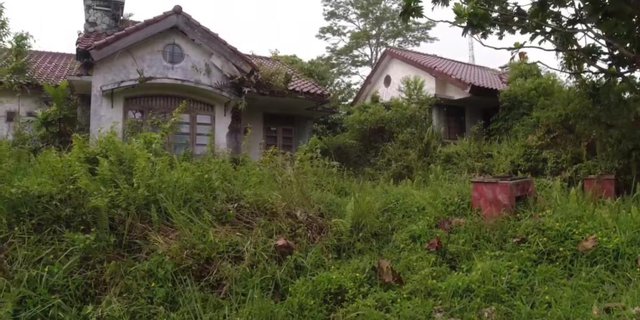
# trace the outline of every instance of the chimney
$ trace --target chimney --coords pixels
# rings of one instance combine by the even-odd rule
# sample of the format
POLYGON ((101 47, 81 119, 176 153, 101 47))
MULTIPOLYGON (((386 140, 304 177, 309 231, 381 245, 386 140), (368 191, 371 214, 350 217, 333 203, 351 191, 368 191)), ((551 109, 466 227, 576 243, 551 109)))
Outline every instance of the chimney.
POLYGON ((83 0, 85 8, 85 17, 84 32, 87 33, 99 32, 112 33, 118 31, 118 27, 123 15, 124 11, 125 0, 83 0))

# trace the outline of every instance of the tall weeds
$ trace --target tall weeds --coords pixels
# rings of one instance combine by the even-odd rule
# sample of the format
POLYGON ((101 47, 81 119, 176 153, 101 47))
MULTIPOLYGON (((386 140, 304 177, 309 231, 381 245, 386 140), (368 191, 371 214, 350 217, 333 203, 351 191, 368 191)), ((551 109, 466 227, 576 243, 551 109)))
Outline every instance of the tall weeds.
POLYGON ((470 208, 468 174, 451 174, 447 168, 432 166, 416 172, 414 179, 396 183, 354 177, 332 164, 301 153, 296 159, 273 154, 258 162, 219 158, 185 159, 173 157, 142 136, 125 143, 110 135, 93 144, 77 138, 70 152, 46 151, 35 156, 0 142, 0 286, 0 318, 41 319, 231 318, 236 319, 343 319, 364 318, 425 319, 437 317, 478 318, 489 310, 499 319, 526 319, 591 318, 596 310, 607 317, 605 304, 620 303, 625 306, 608 311, 611 317, 632 318, 640 300, 639 250, 640 208, 637 195, 610 202, 596 202, 554 180, 537 180, 539 197, 515 215, 488 226, 470 208), (374 267, 379 259, 391 261, 405 285, 389 285, 378 282, 374 267), (295 244, 293 255, 283 258, 273 247, 281 236, 295 244), (598 237, 599 245, 590 252, 578 252, 577 245, 592 234, 598 237), (436 227, 442 220, 455 218, 465 222, 448 233, 436 227), (442 239, 443 249, 434 253, 425 249, 425 244, 437 237, 442 239))

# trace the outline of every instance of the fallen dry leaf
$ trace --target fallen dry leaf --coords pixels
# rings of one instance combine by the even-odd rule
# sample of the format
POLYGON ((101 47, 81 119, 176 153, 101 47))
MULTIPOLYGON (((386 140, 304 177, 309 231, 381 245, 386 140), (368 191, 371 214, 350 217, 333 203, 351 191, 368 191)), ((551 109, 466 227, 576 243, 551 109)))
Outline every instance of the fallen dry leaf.
POLYGON ((626 308, 625 304, 621 303, 608 303, 603 306, 603 310, 605 314, 611 314, 617 310, 623 310, 626 308))
POLYGON ((632 313, 635 315, 636 315, 640 316, 640 307, 636 307, 632 309, 632 313))
POLYGON ((377 270, 378 279, 385 284, 395 284, 400 285, 404 284, 403 280, 397 272, 393 268, 390 262, 386 260, 382 259, 378 261, 377 270))
POLYGON ((522 245, 526 243, 527 243, 528 240, 527 237, 521 236, 519 237, 517 237, 512 240, 513 243, 518 245, 522 245))
POLYGON ((438 306, 433 309, 433 315, 432 313, 433 319, 439 319, 437 320, 444 319, 446 315, 446 314, 443 307, 439 306, 438 306))
POLYGON ((580 252, 584 253, 589 252, 596 248, 598 245, 598 240, 597 236, 593 235, 592 235, 580 243, 577 248, 580 252))
POLYGON ((449 233, 452 231, 453 227, 452 220, 450 219, 447 219, 439 221, 437 226, 438 228, 439 229, 447 233, 449 233))
POLYGON ((295 247, 294 243, 284 238, 281 238, 276 241, 275 246, 276 251, 282 259, 292 255, 295 251, 295 247))
POLYGON ((441 237, 436 237, 436 238, 430 241, 425 247, 428 251, 433 252, 437 252, 441 250, 442 250, 443 246, 442 242, 440 238, 441 237))
POLYGON ((466 220, 462 218, 455 218, 451 220, 452 225, 455 227, 461 227, 465 225, 466 225, 466 220))
POLYGON ((462 227, 466 224, 466 220, 461 218, 455 218, 451 219, 445 219, 440 221, 437 225, 438 229, 439 229, 447 233, 451 233, 452 232, 454 228, 462 227))
POLYGON ((489 308, 483 309, 481 312, 481 317, 484 319, 489 320, 493 320, 497 319, 497 314, 496 309, 495 307, 491 307, 489 308))
POLYGON ((601 315, 600 309, 595 305, 593 305, 592 310, 592 314, 595 318, 599 318, 601 315))

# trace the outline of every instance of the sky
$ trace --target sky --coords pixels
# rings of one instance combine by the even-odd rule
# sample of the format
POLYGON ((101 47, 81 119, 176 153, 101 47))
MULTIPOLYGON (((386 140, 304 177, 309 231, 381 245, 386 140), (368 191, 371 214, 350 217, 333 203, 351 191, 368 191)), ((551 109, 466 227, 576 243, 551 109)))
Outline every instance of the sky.
MULTIPOLYGON (((126 0, 125 13, 133 13, 133 20, 144 20, 170 10, 177 4, 201 23, 220 35, 225 40, 244 52, 267 55, 273 50, 277 50, 282 54, 295 54, 304 59, 310 59, 325 53, 325 42, 316 38, 317 31, 324 23, 321 0, 144 0, 126 0)), ((82 31, 84 22, 83 0, 60 0, 56 1, 34 0, 4 0, 12 31, 27 31, 35 38, 34 49, 73 53, 78 32, 82 31)), ((466 62, 470 61, 468 40, 461 36, 461 29, 441 24, 432 29, 431 35, 437 37, 438 41, 420 46, 416 50, 466 62)), ((476 64, 497 68, 507 63, 510 58, 510 53, 484 47, 477 43, 474 46, 476 64)), ((527 50, 531 61, 539 60, 554 67, 558 67, 558 61, 554 54, 548 52, 527 50)), ((427 16, 438 19, 450 19, 453 15, 450 9, 439 8, 433 12, 429 4, 426 9, 427 16)), ((488 44, 502 46, 509 46, 520 39, 512 37, 503 40, 489 39, 488 44)))

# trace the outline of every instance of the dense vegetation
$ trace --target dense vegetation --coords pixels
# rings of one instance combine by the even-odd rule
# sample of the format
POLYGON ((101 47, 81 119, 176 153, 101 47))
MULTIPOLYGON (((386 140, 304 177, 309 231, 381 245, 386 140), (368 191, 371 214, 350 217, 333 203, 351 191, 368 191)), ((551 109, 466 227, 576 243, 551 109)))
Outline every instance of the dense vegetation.
MULTIPOLYGON (((420 79, 406 79, 400 99, 348 108, 320 126, 317 137, 295 155, 268 154, 259 162, 217 153, 201 158, 171 155, 163 148, 174 122, 163 123, 160 133, 128 132, 126 142, 111 134, 91 143, 80 134, 74 103, 66 84, 45 90, 52 105, 32 125, 21 128, 12 142, 0 141, 0 319, 537 319, 640 318, 640 195, 635 188, 639 176, 638 93, 628 61, 611 54, 612 68, 601 77, 573 77, 569 83, 526 62, 512 65, 508 89, 501 93, 501 111, 487 132, 480 129, 456 144, 444 144, 430 121, 433 98, 425 94, 420 79), (514 215, 489 223, 470 208, 470 179, 476 175, 518 174, 535 176, 538 196, 522 204, 514 215), (600 201, 584 195, 579 182, 586 174, 617 173, 626 194, 616 201, 600 201)), ((352 9, 361 9, 358 19, 366 22, 371 6, 349 7, 345 1, 323 1, 329 26, 324 28, 325 37, 347 37, 354 41, 345 48, 334 47, 330 56, 305 62, 292 55, 278 57, 337 92, 333 107, 347 102, 352 88, 334 66, 357 59, 351 70, 373 63, 351 53, 389 23, 377 21, 365 33, 340 29, 352 9)), ((0 45, 11 49, 9 65, 0 75, 6 88, 18 90, 26 83, 24 57, 29 41, 28 34, 18 34, 9 42, 6 19, 0 19, 0 45)), ((492 15, 472 22, 474 13, 487 11, 464 0, 455 7, 470 33, 490 32, 492 15)), ((567 69, 578 72, 590 47, 578 48, 570 41, 557 49, 577 52, 564 57, 567 69)), ((395 31, 377 47, 403 40, 406 28, 394 23, 395 31)), ((418 1, 406 0, 405 16, 420 17, 423 13, 418 1)), ((600 50, 586 67, 597 74, 604 54, 600 50)), ((427 41, 431 23, 421 25, 422 34, 405 45, 427 41)), ((395 22, 399 1, 382 2, 394 4, 383 15, 395 22)), ((611 25, 598 26, 604 36, 611 33, 611 25)), ((554 16, 547 8, 541 18, 554 16)), ((554 40, 556 35, 537 35, 554 40)))
POLYGON ((257 163, 214 157, 203 159, 180 159, 165 153, 153 136, 142 136, 125 143, 110 135, 93 146, 77 138, 70 153, 48 150, 36 156, 6 143, 0 144, 0 238, 3 244, 0 256, 0 312, 3 318, 35 319, 216 318, 270 319, 285 318, 314 319, 376 319, 479 318, 495 319, 588 318, 595 315, 632 318, 640 299, 639 231, 640 225, 640 200, 635 195, 615 202, 593 202, 556 180, 537 180, 539 198, 523 206, 518 215, 489 225, 469 208, 470 189, 467 176, 453 173, 436 164, 401 183, 359 179, 322 160, 301 152, 296 160, 272 155, 257 163), (376 268, 380 259, 390 262, 397 276, 386 282, 380 280, 376 268), (273 248, 281 236, 296 247, 290 256, 273 248), (590 236, 597 236, 598 243, 581 244, 590 236), (433 239, 440 239, 441 245, 425 247, 433 239))
MULTIPOLYGON (((528 64, 512 65, 509 88, 501 96, 504 109, 488 132, 480 132, 456 144, 442 144, 430 121, 432 98, 425 94, 420 79, 406 79, 402 98, 386 103, 376 102, 353 109, 345 116, 342 133, 316 138, 296 155, 269 154, 259 162, 213 154, 205 158, 177 157, 165 152, 163 141, 173 127, 170 120, 159 133, 137 133, 123 142, 113 134, 91 144, 79 135, 69 142, 67 127, 65 87, 48 89, 55 101, 53 109, 39 118, 32 133, 26 132, 12 142, 0 142, 0 318, 30 319, 136 319, 140 318, 339 319, 547 319, 605 317, 632 318, 640 315, 640 197, 629 187, 630 194, 616 201, 595 201, 583 194, 578 183, 585 174, 611 172, 633 178, 635 142, 612 144, 624 134, 632 138, 634 117, 598 117, 594 93, 580 84, 568 85, 528 64), (537 177, 538 197, 522 205, 515 215, 489 224, 470 208, 470 178, 477 174, 528 174, 537 177), (610 127, 615 120, 617 135, 600 133, 610 127), (591 156, 587 149, 595 136, 596 149, 591 156)), ((616 100, 619 107, 635 105, 633 95, 616 100)))

